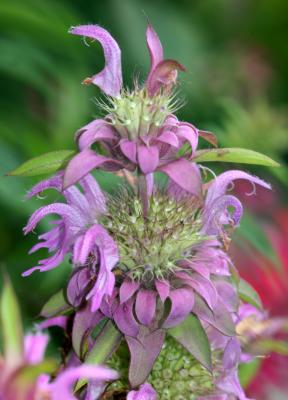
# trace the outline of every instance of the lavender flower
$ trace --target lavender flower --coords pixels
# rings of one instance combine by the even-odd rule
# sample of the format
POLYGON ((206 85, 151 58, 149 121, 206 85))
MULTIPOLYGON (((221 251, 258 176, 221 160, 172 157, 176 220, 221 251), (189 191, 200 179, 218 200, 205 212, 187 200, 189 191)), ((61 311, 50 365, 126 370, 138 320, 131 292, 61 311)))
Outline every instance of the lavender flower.
MULTIPOLYGON (((70 400, 77 399, 73 395, 71 389, 72 385, 80 378, 84 378, 102 382, 117 379, 118 375, 116 372, 104 367, 92 365, 86 365, 69 368, 60 372, 53 381, 49 375, 40 372, 49 366, 48 361, 44 361, 44 355, 46 347, 48 343, 48 335, 40 332, 33 334, 29 334, 24 337, 24 349, 23 360, 16 368, 12 369, 1 360, 0 367, 1 376, 0 381, 0 399, 7 400, 23 399, 24 400, 36 400, 40 399, 55 400, 61 399, 70 400), (39 370, 32 371, 34 366, 39 370), (34 374, 38 371, 38 376, 34 374)), ((86 400, 90 400, 87 395, 86 400)))
MULTIPOLYGON (((56 267, 63 261, 66 254, 72 253, 74 266, 86 264, 89 256, 89 262, 90 270, 93 271, 94 283, 87 293, 87 299, 92 299, 92 309, 96 310, 105 294, 111 295, 114 287, 115 278, 112 270, 118 261, 118 254, 117 245, 104 228, 98 223, 98 219, 106 212, 105 199, 97 183, 93 177, 88 175, 80 182, 84 192, 83 194, 78 188, 74 187, 67 189, 63 193, 66 203, 56 203, 42 207, 35 212, 29 220, 27 225, 24 229, 25 234, 33 230, 40 220, 48 214, 58 214, 62 219, 53 221, 54 228, 50 231, 39 236, 40 242, 29 251, 33 252, 43 247, 47 248, 49 252, 55 252, 52 256, 39 262, 39 265, 26 271, 23 275, 26 276, 30 274, 35 270, 46 271, 56 267)), ((53 188, 59 191, 62 186, 62 175, 60 174, 52 178, 39 183, 29 192, 28 197, 33 196, 46 189, 53 188)))
POLYGON ((110 170, 116 170, 124 168, 133 171, 138 167, 145 176, 160 170, 166 174, 181 187, 191 193, 197 194, 199 175, 197 168, 187 160, 183 158, 177 160, 176 155, 185 142, 189 143, 193 155, 197 147, 199 135, 215 143, 214 136, 207 132, 200 131, 190 123, 179 122, 173 113, 178 107, 178 103, 173 94, 172 89, 176 82, 177 70, 184 70, 183 66, 174 60, 164 60, 161 42, 150 24, 147 29, 146 38, 151 61, 151 66, 146 83, 142 89, 137 83, 134 90, 130 91, 122 88, 121 55, 118 45, 108 32, 98 26, 87 25, 71 28, 70 33, 98 40, 103 46, 106 63, 104 70, 91 78, 87 78, 83 83, 93 83, 99 86, 107 96, 106 103, 98 103, 107 114, 103 119, 97 119, 80 129, 76 134, 76 139, 80 149, 80 153, 74 157, 67 167, 64 178, 64 188, 76 182, 93 169, 98 167, 110 170), (96 154, 90 148, 94 142, 101 142, 106 148, 108 157, 96 154))

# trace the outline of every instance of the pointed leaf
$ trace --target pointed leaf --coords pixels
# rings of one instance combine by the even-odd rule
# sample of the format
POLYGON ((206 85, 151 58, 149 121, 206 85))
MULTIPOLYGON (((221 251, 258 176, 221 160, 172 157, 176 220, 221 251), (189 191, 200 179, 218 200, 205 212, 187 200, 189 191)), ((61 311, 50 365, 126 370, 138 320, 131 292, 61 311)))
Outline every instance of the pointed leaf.
POLYGON ((59 170, 64 168, 75 153, 73 150, 60 150, 43 154, 40 156, 31 159, 25 162, 14 170, 10 171, 7 175, 13 176, 17 176, 30 177, 47 174, 52 174, 59 170))
POLYGON ((214 149, 200 150, 196 152, 193 158, 193 161, 198 162, 227 162, 238 163, 251 164, 262 165, 272 167, 276 167, 280 166, 279 164, 267 156, 263 154, 247 149, 239 148, 223 148, 221 149, 214 149))
POLYGON ((169 329, 168 332, 171 336, 190 352, 192 356, 196 358, 207 370, 212 371, 212 367, 211 350, 208 338, 199 320, 196 316, 191 314, 181 323, 175 327, 169 329))
POLYGON ((251 285, 244 280, 240 279, 238 287, 238 292, 239 296, 243 301, 247 302, 260 309, 264 308, 263 307, 261 300, 258 294, 251 285))
POLYGON ((238 371, 239 375, 239 379, 241 384, 244 388, 247 388, 250 383, 255 377, 261 365, 261 359, 257 358, 252 361, 248 363, 242 364, 240 364, 238 371))
POLYGON ((274 339, 261 339, 257 341, 256 342, 252 347, 253 354, 259 354, 264 355, 273 352, 286 356, 288 355, 288 345, 287 341, 274 339))
MULTIPOLYGON (((75 352, 80 359, 84 356, 84 352, 85 342, 89 339, 89 335, 95 327, 104 317, 102 313, 98 311, 93 313, 91 310, 91 304, 87 303, 86 307, 81 309, 76 312, 73 323, 72 334, 72 342, 73 348, 75 352)), ((86 344, 87 348, 89 346, 86 344)))
POLYGON ((150 372, 153 367, 154 363, 160 352, 165 338, 165 330, 159 329, 153 332, 148 332, 150 331, 145 332, 145 328, 141 327, 143 331, 143 334, 140 333, 136 338, 130 336, 126 336, 126 340, 128 345, 131 357, 130 359, 129 374, 129 380, 132 388, 137 387, 145 382, 150 372))
POLYGON ((15 293, 9 278, 6 274, 4 277, 4 285, 2 291, 0 302, 0 314, 1 330, 3 337, 3 343, 4 357, 5 361, 10 367, 14 367, 19 365, 23 360, 23 336, 21 316, 19 307, 15 293))
POLYGON ((61 290, 55 294, 46 302, 41 311, 40 314, 42 317, 49 318, 54 316, 63 314, 71 310, 72 310, 72 308, 67 302, 64 296, 64 294, 63 290, 61 290))
MULTIPOLYGON (((118 331, 110 319, 104 325, 97 337, 92 348, 87 354, 85 358, 84 364, 103 364, 111 355, 116 349, 120 343, 122 336, 119 330, 118 331)), ((86 383, 86 382, 83 378, 76 383, 75 392, 82 388, 86 383)))

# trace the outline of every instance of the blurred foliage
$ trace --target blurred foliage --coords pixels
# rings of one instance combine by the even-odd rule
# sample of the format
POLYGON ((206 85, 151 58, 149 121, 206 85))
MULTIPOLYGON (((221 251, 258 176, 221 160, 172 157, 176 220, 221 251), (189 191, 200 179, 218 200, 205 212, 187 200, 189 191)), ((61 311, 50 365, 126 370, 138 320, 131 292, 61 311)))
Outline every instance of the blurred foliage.
MULTIPOLYGON (((179 112, 179 118, 185 119, 204 129, 212 129, 219 136, 221 145, 228 147, 237 146, 260 151, 285 164, 288 157, 287 122, 286 112, 288 101, 288 66, 287 25, 288 5, 286 0, 162 0, 109 0, 103 1, 57 0, 2 0, 0 6, 0 73, 1 77, 0 124, 0 188, 1 224, 0 233, 1 255, 12 278, 21 303, 26 323, 30 323, 40 310, 46 299, 59 288, 68 272, 67 264, 40 277, 38 273, 23 279, 20 274, 38 260, 42 252, 28 256, 28 250, 35 241, 35 236, 23 237, 22 229, 28 217, 36 207, 56 198, 54 193, 41 200, 23 201, 25 193, 37 179, 3 177, 4 174, 29 158, 54 150, 75 148, 72 137, 77 129, 99 114, 92 97, 99 96, 98 88, 82 86, 80 81, 102 68, 104 60, 100 46, 96 42, 87 47, 80 39, 67 34, 69 26, 90 22, 101 24, 113 34, 122 49, 125 84, 130 85, 135 77, 143 80, 148 70, 149 60, 145 42, 146 15, 154 26, 162 41, 167 58, 176 58, 186 66, 188 72, 180 77, 179 91, 186 104, 179 112)), ((276 173, 267 168, 245 167, 274 182, 284 196, 287 190, 287 172, 284 167, 276 173)), ((97 172, 100 182, 106 190, 111 191, 117 184, 117 178, 111 178, 111 174, 97 172)), ((38 233, 42 229, 45 223, 38 228, 38 233)))

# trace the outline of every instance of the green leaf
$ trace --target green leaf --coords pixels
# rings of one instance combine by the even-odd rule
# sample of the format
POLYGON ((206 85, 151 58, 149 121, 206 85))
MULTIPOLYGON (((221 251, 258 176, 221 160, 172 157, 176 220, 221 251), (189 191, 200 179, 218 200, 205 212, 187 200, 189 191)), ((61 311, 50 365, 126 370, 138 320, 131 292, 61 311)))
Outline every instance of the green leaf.
POLYGON ((239 296, 243 301, 247 302, 260 309, 262 309, 263 306, 260 298, 258 294, 251 285, 244 280, 240 279, 238 287, 238 292, 239 296))
POLYGON ((288 345, 287 341, 280 340, 274 339, 260 339, 256 341, 255 345, 253 345, 253 353, 256 354, 268 354, 272 352, 287 356, 288 354, 288 345))
POLYGON ((17 377, 17 383, 21 383, 18 381, 20 380, 24 383, 29 383, 27 382, 35 383, 35 381, 39 375, 44 374, 52 374, 57 368, 57 363, 53 360, 51 359, 47 359, 40 363, 31 365, 25 365, 17 377))
POLYGON ((48 318, 61 314, 63 314, 71 310, 72 308, 67 302, 64 296, 64 294, 63 290, 60 290, 60 291, 52 296, 46 303, 43 307, 40 313, 42 317, 48 318))
POLYGON ((262 165, 272 167, 280 167, 279 163, 276 162, 267 156, 249 149, 237 148, 224 148, 220 149, 214 149, 200 150, 196 152, 193 158, 193 161, 198 162, 227 162, 238 163, 251 164, 262 165))
POLYGON ((9 278, 6 274, 4 277, 4 284, 0 300, 0 313, 1 329, 3 337, 3 341, 4 357, 5 361, 10 367, 14 367, 19 365, 23 360, 23 336, 21 316, 19 307, 15 293, 9 278))
POLYGON ((262 360, 256 358, 251 362, 243 364, 240 365, 239 368, 238 372, 241 385, 245 388, 247 387, 256 375, 261 365, 262 360))
POLYGON ((272 245, 267 236, 267 235, 259 223, 247 212, 242 216, 240 225, 237 232, 235 232, 237 242, 239 243, 239 246, 243 247, 243 251, 247 252, 247 243, 244 242, 247 240, 249 244, 253 245, 258 251, 270 260, 271 260, 275 267, 281 267, 279 260, 272 245))
POLYGON ((199 320, 196 316, 191 314, 181 323, 175 327, 168 329, 168 333, 184 347, 208 370, 211 372, 212 370, 212 366, 211 351, 209 341, 205 332, 199 320))
MULTIPOLYGON (((85 358, 84 364, 103 364, 109 356, 113 353, 120 343, 122 335, 116 328, 112 322, 108 320, 103 327, 97 337, 91 350, 87 354, 85 358)), ((75 393, 80 389, 86 384, 86 380, 82 379, 78 381, 75 387, 75 393)))
POLYGON ((17 176, 30 177, 47 174, 51 174, 65 167, 70 159, 72 158, 75 153, 73 150, 60 150, 58 151, 53 151, 31 159, 27 161, 14 170, 10 171, 7 175, 12 176, 17 176))

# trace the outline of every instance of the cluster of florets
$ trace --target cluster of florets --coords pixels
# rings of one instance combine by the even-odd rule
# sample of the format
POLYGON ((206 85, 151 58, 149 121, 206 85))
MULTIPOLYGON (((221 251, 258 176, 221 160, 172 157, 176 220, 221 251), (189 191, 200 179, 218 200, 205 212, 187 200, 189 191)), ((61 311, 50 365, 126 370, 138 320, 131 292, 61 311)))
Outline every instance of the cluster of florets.
POLYGON ((61 218, 54 221, 52 230, 39 236, 40 241, 31 251, 44 247, 54 254, 26 273, 36 270, 44 271, 57 267, 66 255, 70 255, 73 270, 64 294, 66 301, 52 313, 54 317, 72 321, 72 340, 74 355, 78 362, 88 363, 94 360, 120 369, 121 379, 109 385, 78 382, 75 393, 88 399, 120 398, 127 394, 127 400, 179 399, 246 399, 237 377, 237 366, 241 359, 241 347, 236 335, 236 325, 239 320, 238 282, 228 255, 229 231, 238 225, 242 214, 242 205, 236 197, 227 193, 230 183, 240 178, 269 188, 268 183, 239 170, 228 171, 209 181, 201 176, 201 170, 192 160, 201 136, 211 142, 216 142, 211 134, 199 130, 191 124, 179 121, 173 114, 178 105, 171 91, 176 82, 177 70, 184 70, 184 66, 173 60, 164 60, 161 42, 152 27, 148 26, 146 37, 151 60, 151 69, 145 84, 131 92, 122 89, 121 56, 119 46, 106 30, 97 26, 88 25, 72 28, 71 33, 98 40, 103 46, 106 62, 104 70, 83 82, 97 84, 108 97, 103 107, 108 114, 103 118, 93 121, 78 131, 76 136, 79 152, 69 163, 65 170, 35 186, 29 195, 33 196, 51 187, 62 193, 65 201, 40 208, 31 216, 24 233, 32 232, 40 219, 49 214, 58 214, 61 218), (107 196, 90 173, 96 168, 121 172, 123 183, 115 197, 107 196), (154 181, 154 174, 157 170, 168 177, 168 184, 160 189, 154 181), (179 151, 185 143, 191 148, 187 156, 179 157, 179 151), (99 154, 90 147, 97 142, 101 144, 106 154, 99 154))

